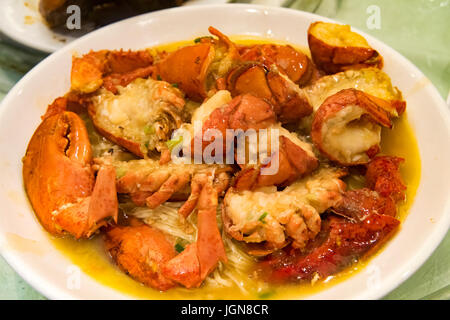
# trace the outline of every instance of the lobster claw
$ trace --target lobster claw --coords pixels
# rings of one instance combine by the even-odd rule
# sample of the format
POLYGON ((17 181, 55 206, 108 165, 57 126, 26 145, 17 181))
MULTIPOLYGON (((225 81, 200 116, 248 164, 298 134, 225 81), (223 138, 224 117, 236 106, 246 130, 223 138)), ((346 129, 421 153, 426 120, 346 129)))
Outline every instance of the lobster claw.
POLYGON ((110 217, 117 219, 118 206, 115 185, 115 169, 107 166, 99 169, 96 180, 91 164, 92 153, 86 128, 81 118, 73 112, 64 111, 45 118, 35 132, 28 146, 26 154, 23 160, 23 173, 26 192, 36 213, 44 228, 54 235, 71 234, 77 238, 88 237, 104 224, 106 219, 110 217))

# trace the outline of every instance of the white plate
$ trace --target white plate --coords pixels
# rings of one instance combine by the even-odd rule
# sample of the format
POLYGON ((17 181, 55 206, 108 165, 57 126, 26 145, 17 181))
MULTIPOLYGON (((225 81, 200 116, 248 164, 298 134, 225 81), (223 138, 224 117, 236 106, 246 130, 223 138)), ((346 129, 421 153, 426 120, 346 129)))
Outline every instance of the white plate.
MULTIPOLYGON (((185 7, 152 13, 128 19, 101 29, 73 42, 47 58, 26 75, 9 93, 0 107, 0 170, 2 174, 0 185, 0 201, 2 208, 0 219, 0 245, 2 254, 16 271, 35 288, 49 298, 104 299, 129 297, 122 293, 100 284, 85 274, 81 278, 82 285, 80 290, 69 290, 66 286, 66 272, 72 263, 53 247, 29 206, 22 184, 21 160, 29 140, 40 121, 40 117, 45 111, 48 103, 68 91, 72 53, 103 49, 136 49, 195 37, 206 34, 208 26, 213 25, 226 34, 241 34, 285 40, 298 45, 307 45, 306 31, 310 23, 317 20, 332 21, 319 16, 303 12, 279 8, 243 5, 185 7), (18 242, 9 240, 19 237, 27 239, 18 242), (20 242, 27 242, 28 246, 19 246, 20 242)), ((388 243, 386 248, 370 262, 366 269, 345 281, 310 297, 312 298, 341 299, 357 299, 380 298, 403 282, 427 259, 446 233, 450 224, 450 172, 448 164, 450 157, 450 117, 445 103, 433 86, 416 67, 394 50, 368 35, 361 33, 385 58, 385 70, 403 92, 408 104, 408 117, 418 141, 422 163, 422 177, 414 203, 399 233, 388 243)))
MULTIPOLYGON (((39 0, 0 0, 0 30, 10 38, 24 45, 44 52, 51 53, 61 48, 76 39, 75 37, 54 32, 48 28, 39 12, 38 7, 39 0)), ((183 5, 193 5, 216 4, 226 3, 228 0, 189 0, 183 5)))

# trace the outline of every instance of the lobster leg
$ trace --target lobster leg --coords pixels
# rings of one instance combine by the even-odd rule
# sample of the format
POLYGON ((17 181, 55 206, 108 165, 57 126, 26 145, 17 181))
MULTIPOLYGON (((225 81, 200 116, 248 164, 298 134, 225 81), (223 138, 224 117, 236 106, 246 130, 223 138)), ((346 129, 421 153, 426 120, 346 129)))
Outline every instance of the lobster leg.
POLYGON ((198 233, 197 242, 191 244, 181 253, 176 257, 167 263, 163 268, 163 273, 166 277, 183 285, 188 288, 194 287, 198 287, 203 281, 216 267, 219 261, 227 262, 227 259, 222 239, 217 224, 216 216, 218 201, 218 192, 213 185, 213 181, 208 177, 204 178, 197 204, 198 216, 198 233))

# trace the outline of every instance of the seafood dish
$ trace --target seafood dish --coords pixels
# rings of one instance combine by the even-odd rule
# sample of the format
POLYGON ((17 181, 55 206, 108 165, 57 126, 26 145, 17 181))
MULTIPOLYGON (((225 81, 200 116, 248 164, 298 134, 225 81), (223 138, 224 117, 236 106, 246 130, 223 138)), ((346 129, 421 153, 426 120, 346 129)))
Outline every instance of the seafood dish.
POLYGON ((28 198, 41 225, 51 236, 75 243, 99 243, 103 255, 117 268, 137 282, 166 297, 173 292, 185 297, 192 292, 200 292, 207 298, 224 298, 224 290, 241 293, 227 297, 276 298, 277 289, 290 287, 297 290, 329 281, 375 255, 400 228, 403 215, 414 195, 408 176, 403 169, 418 159, 404 157, 388 146, 401 135, 413 150, 414 138, 401 131, 405 126, 406 102, 383 69, 383 57, 361 36, 347 26, 317 21, 311 24, 307 32, 309 48, 267 40, 235 40, 211 26, 207 35, 180 43, 138 50, 100 50, 73 55, 69 91, 49 104, 40 124, 30 139, 23 161, 23 181, 28 198))

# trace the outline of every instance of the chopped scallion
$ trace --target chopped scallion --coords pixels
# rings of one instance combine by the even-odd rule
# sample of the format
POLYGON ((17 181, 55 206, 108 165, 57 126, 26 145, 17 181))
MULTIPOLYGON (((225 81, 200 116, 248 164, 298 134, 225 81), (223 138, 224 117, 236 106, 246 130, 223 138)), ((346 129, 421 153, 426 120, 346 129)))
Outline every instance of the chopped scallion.
POLYGON ((263 223, 265 223, 265 220, 264 220, 268 214, 268 212, 264 212, 259 218, 258 220, 263 223))
POLYGON ((266 291, 258 294, 258 297, 261 299, 267 299, 275 294, 275 291, 273 290, 268 290, 270 291, 266 291))
POLYGON ((201 40, 205 38, 209 38, 211 39, 214 37, 208 36, 202 36, 204 37, 199 37, 195 39, 194 38, 194 43, 198 43, 202 41, 201 40))
POLYGON ((177 252, 180 253, 185 250, 184 246, 179 243, 176 243, 174 247, 177 252))
POLYGON ((124 168, 119 168, 121 167, 117 168, 116 169, 116 175, 117 179, 119 179, 123 177, 127 172, 128 171, 124 168))
POLYGON ((166 144, 169 150, 172 151, 172 149, 178 145, 178 144, 182 143, 183 139, 183 136, 179 136, 177 137, 167 141, 166 144))
POLYGON ((153 126, 149 125, 148 125, 144 127, 144 133, 148 135, 149 134, 154 134, 155 132, 155 128, 153 126))

